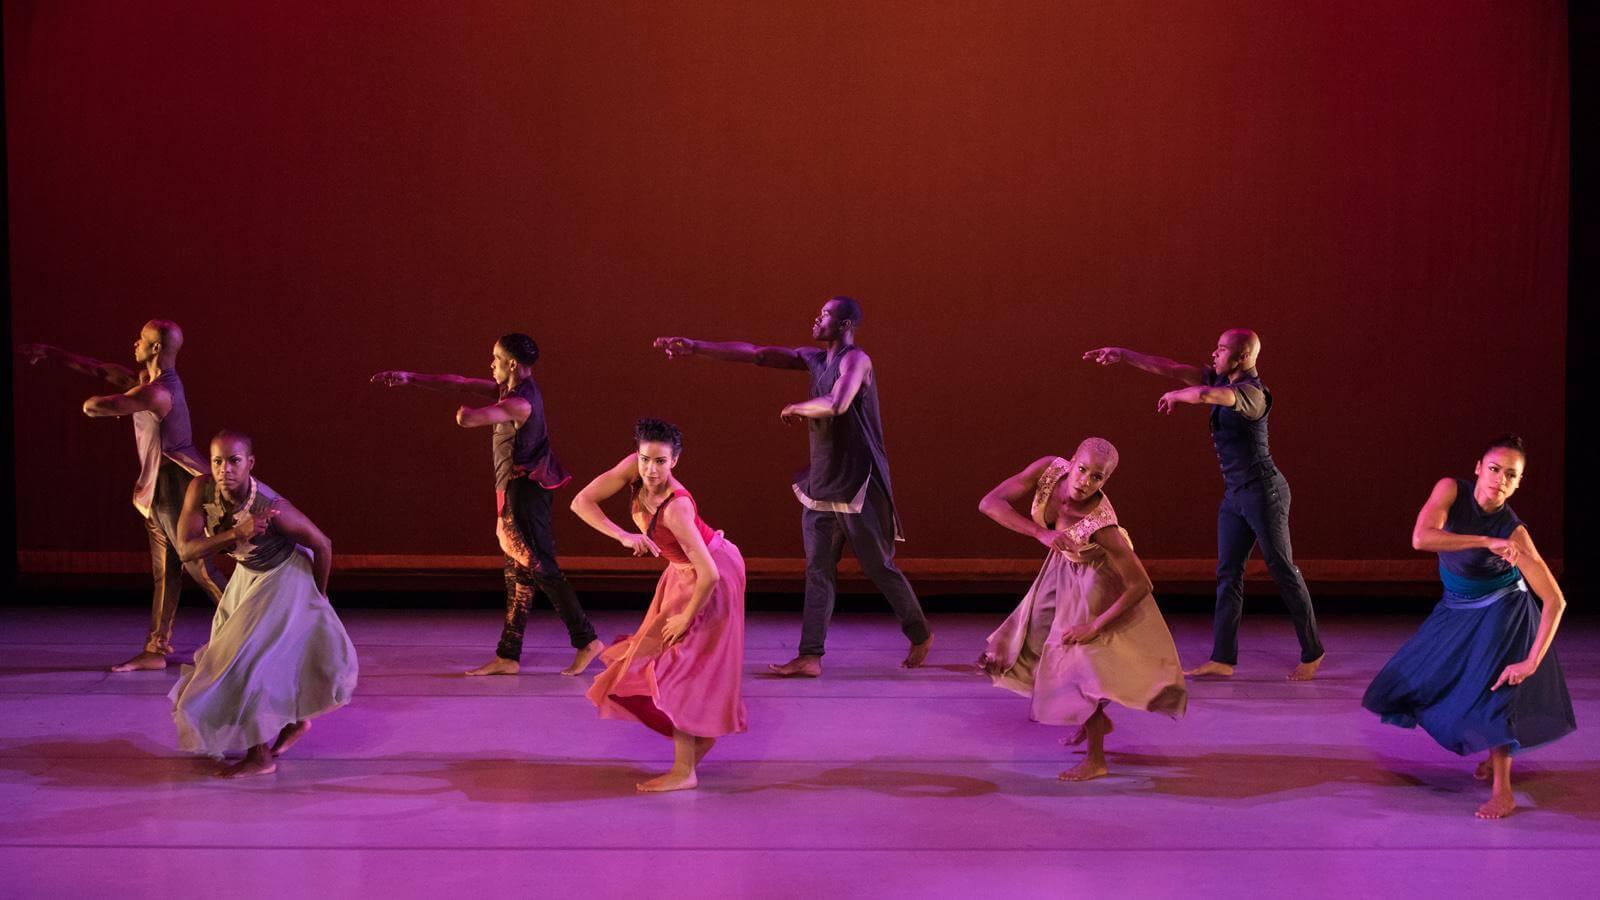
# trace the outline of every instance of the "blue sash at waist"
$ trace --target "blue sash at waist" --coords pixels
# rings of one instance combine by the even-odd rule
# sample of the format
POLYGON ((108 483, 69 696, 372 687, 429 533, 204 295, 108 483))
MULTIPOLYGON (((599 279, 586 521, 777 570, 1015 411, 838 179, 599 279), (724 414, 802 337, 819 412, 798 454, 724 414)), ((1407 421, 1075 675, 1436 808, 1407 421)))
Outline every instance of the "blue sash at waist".
POLYGON ((1443 601, 1447 607, 1457 609, 1469 609, 1485 607, 1516 591, 1527 591, 1528 587, 1519 569, 1514 567, 1497 577, 1488 579, 1476 579, 1464 577, 1449 571, 1441 565, 1439 571, 1445 590, 1443 601))

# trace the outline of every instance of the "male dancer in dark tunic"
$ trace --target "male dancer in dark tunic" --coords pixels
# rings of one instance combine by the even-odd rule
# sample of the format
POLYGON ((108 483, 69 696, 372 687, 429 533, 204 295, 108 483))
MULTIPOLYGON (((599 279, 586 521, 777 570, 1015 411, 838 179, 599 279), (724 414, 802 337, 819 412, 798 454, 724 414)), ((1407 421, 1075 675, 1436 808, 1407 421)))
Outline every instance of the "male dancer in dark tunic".
POLYGON ((462 427, 493 426, 493 454, 497 501, 497 534, 505 557, 506 619, 494 660, 464 673, 471 676, 518 674, 527 616, 535 588, 545 591, 566 627, 576 656, 561 675, 579 676, 604 648, 557 560, 550 518, 553 492, 571 479, 551 450, 543 403, 531 371, 540 354, 536 342, 526 334, 512 332, 494 345, 491 366, 493 381, 448 374, 425 374, 406 371, 386 371, 375 374, 370 381, 390 387, 413 385, 438 390, 459 392, 495 402, 482 407, 459 406, 455 421, 462 427))
POLYGON ((809 371, 813 399, 785 406, 780 415, 785 423, 809 421, 810 464, 792 486, 803 508, 802 527, 807 564, 802 634, 797 657, 786 663, 769 665, 771 672, 784 677, 819 677, 825 639, 835 606, 837 566, 847 540, 867 575, 887 599, 912 646, 901 667, 921 667, 933 641, 920 604, 906 577, 894 563, 894 541, 904 540, 894 502, 880 419, 875 372, 870 358, 854 341, 863 316, 859 303, 847 296, 828 299, 813 323, 812 337, 827 348, 760 347, 744 342, 708 342, 679 337, 660 337, 653 344, 673 358, 695 355, 717 360, 809 371))
POLYGON ((184 337, 176 322, 154 318, 143 326, 133 348, 138 373, 121 365, 101 361, 46 344, 24 345, 19 352, 32 364, 51 358, 74 370, 102 378, 122 393, 91 397, 83 403, 83 414, 94 418, 131 416, 141 468, 132 499, 143 518, 150 548, 154 584, 150 630, 143 651, 110 669, 114 672, 164 669, 172 649, 171 638, 181 590, 181 573, 186 570, 214 603, 220 599, 227 579, 212 556, 183 564, 177 550, 177 525, 189 481, 208 468, 193 442, 189 414, 183 386, 174 365, 184 337))
POLYGON ((1208 367, 1202 368, 1118 347, 1105 347, 1087 352, 1083 358, 1107 366, 1121 363, 1184 382, 1190 386, 1165 393, 1158 401, 1158 411, 1170 414, 1178 403, 1210 405, 1210 431, 1226 487, 1218 514, 1217 596, 1214 617, 1214 647, 1209 661, 1185 673, 1191 676, 1230 676, 1238 660, 1237 633, 1243 605, 1243 575, 1252 545, 1259 545, 1270 573, 1291 616, 1301 648, 1300 662, 1287 677, 1292 680, 1311 680, 1324 657, 1308 588, 1293 561, 1288 521, 1290 494, 1288 483, 1273 461, 1268 448, 1267 418, 1274 401, 1257 374, 1256 361, 1261 347, 1258 335, 1247 329, 1232 329, 1221 334, 1208 367))

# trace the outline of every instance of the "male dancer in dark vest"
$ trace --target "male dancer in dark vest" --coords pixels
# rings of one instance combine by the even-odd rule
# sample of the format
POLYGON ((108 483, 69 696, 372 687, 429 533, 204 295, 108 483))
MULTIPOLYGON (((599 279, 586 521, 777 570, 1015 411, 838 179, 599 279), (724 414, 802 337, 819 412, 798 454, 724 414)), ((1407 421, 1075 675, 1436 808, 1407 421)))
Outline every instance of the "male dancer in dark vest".
POLYGON ((370 381, 389 387, 408 385, 460 393, 493 403, 481 407, 459 406, 455 422, 465 428, 492 426, 498 519, 495 527, 505 558, 506 617, 494 660, 466 672, 470 676, 518 674, 527 618, 535 588, 545 592, 566 627, 576 657, 560 674, 579 676, 604 649, 575 592, 557 563, 550 517, 553 493, 571 478, 552 452, 541 395, 531 373, 540 352, 534 339, 523 333, 510 333, 497 340, 491 354, 491 380, 448 374, 427 374, 404 371, 386 371, 375 374, 370 381))
POLYGON ((137 373, 119 364, 104 362, 47 344, 26 344, 19 352, 32 364, 51 358, 76 371, 102 378, 123 393, 90 397, 81 408, 90 417, 132 417, 141 469, 132 500, 144 519, 150 549, 154 584, 150 630, 142 653, 111 668, 113 673, 166 668, 181 589, 181 573, 186 570, 214 603, 220 599, 227 580, 213 556, 183 564, 176 549, 178 520, 189 481, 209 467, 193 443, 186 396, 174 364, 183 341, 182 331, 174 321, 157 319, 145 323, 134 346, 134 360, 140 368, 137 373))
POLYGON ((708 342, 679 337, 659 337, 653 344, 672 358, 697 355, 716 360, 808 371, 813 399, 785 406, 780 415, 785 423, 809 422, 810 464, 792 485, 802 508, 802 526, 807 565, 802 634, 797 657, 787 663, 769 665, 771 672, 784 677, 818 677, 825 640, 835 605, 837 566, 847 540, 866 574, 885 596, 912 646, 901 665, 907 669, 922 666, 931 646, 932 636, 913 588, 894 562, 894 541, 904 540, 894 502, 879 413, 876 379, 871 359, 854 341, 863 310, 855 299, 840 296, 827 300, 813 323, 812 337, 827 348, 760 347, 744 342, 708 342))
POLYGON ((1218 514, 1218 581, 1214 620, 1214 647, 1209 661, 1185 673, 1191 676, 1230 676, 1238 660, 1237 632, 1243 605, 1243 575, 1252 544, 1260 546, 1268 569, 1291 616, 1301 648, 1300 662, 1287 677, 1292 680, 1311 680, 1324 657, 1308 588, 1293 561, 1288 521, 1290 498, 1289 484, 1273 462, 1268 446, 1267 420, 1273 401, 1255 369, 1261 341, 1248 329, 1232 329, 1223 333, 1205 369, 1117 347, 1105 347, 1087 352, 1083 358, 1106 366, 1122 363, 1190 385, 1164 394, 1157 403, 1158 411, 1170 414, 1178 403, 1210 405, 1210 431, 1226 487, 1218 514))

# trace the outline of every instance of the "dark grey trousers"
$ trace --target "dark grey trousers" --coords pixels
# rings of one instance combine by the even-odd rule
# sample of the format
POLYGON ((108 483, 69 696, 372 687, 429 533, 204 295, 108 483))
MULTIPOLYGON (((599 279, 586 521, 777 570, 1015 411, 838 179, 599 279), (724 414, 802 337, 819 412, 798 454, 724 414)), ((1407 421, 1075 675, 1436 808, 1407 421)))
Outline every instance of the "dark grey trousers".
POLYGON ((864 572, 883 595, 900 622, 903 634, 913 643, 923 643, 930 635, 923 610, 908 580, 894 562, 894 527, 892 506, 875 480, 870 485, 860 514, 822 512, 803 507, 802 526, 807 565, 800 655, 823 655, 826 636, 835 606, 837 569, 846 541, 861 564, 864 572))

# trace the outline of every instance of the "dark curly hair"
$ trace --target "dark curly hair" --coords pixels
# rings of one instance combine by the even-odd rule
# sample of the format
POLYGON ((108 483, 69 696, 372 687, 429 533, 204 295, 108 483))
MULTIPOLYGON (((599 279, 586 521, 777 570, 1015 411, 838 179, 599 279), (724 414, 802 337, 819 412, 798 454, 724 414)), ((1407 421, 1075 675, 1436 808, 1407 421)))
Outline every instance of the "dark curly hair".
POLYGON ((513 359, 522 365, 532 365, 538 361, 540 354, 539 348, 535 340, 525 333, 515 332, 502 336, 498 341, 499 346, 513 359))
POLYGON ((674 458, 681 453, 683 443, 681 430, 675 425, 664 420, 646 417, 638 419, 635 424, 634 435, 636 444, 641 444, 647 441, 670 444, 674 458))

